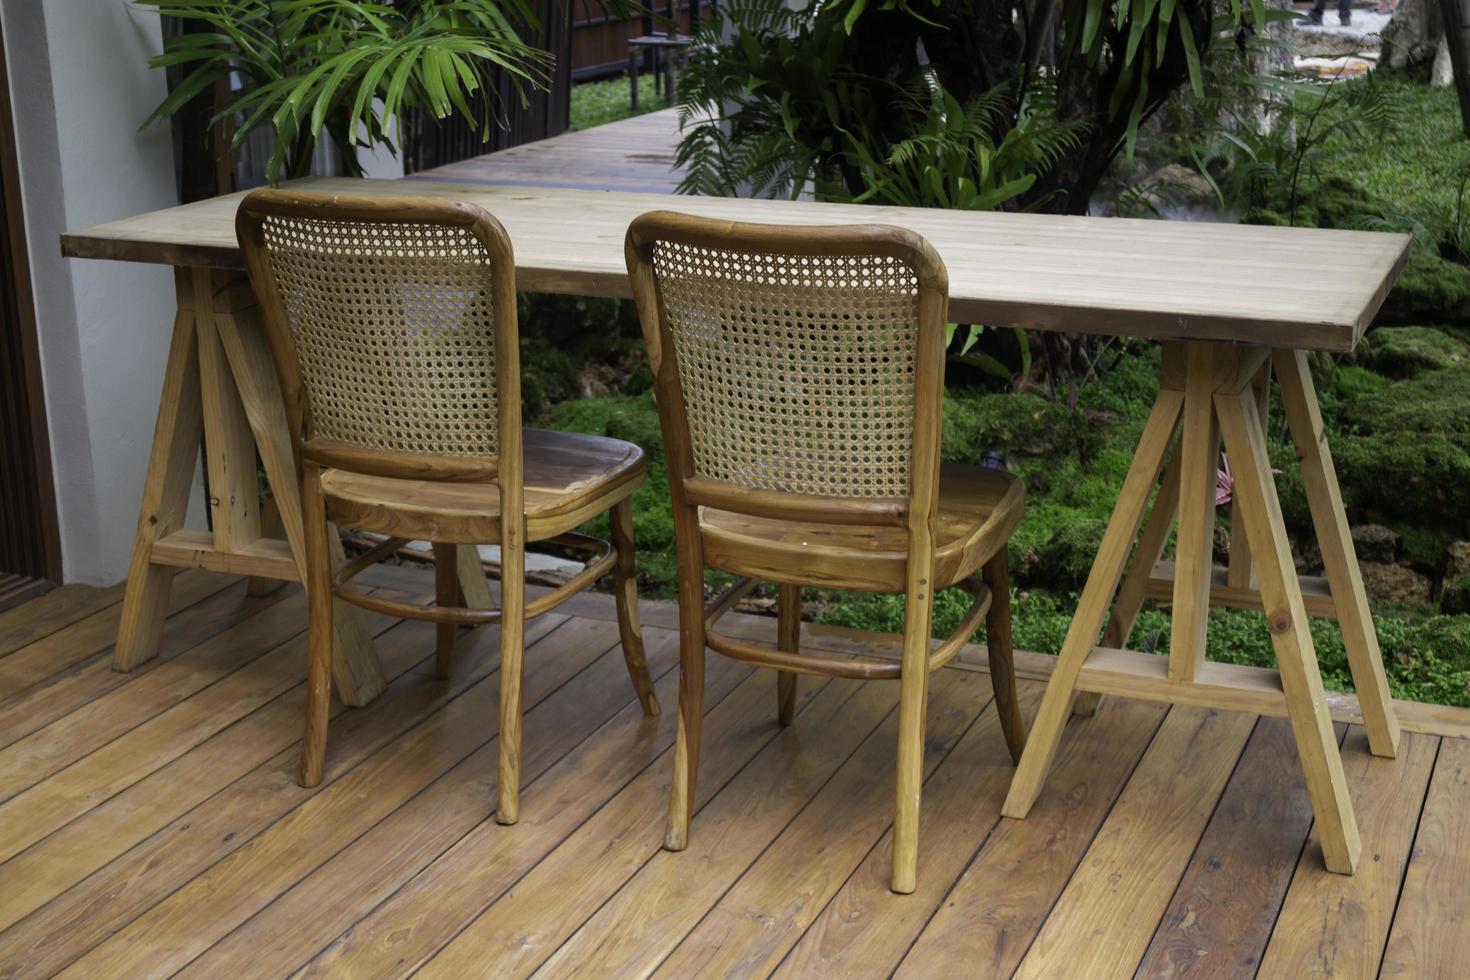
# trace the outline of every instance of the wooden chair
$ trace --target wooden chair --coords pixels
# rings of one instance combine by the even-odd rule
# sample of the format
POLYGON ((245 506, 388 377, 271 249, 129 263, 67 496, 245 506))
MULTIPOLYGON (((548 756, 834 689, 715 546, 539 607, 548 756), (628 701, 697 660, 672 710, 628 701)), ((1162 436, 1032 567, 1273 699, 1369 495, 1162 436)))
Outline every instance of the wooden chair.
POLYGON ((656 211, 634 220, 626 236, 626 257, 653 371, 667 457, 677 539, 681 643, 680 709, 666 848, 681 851, 687 842, 699 752, 705 648, 778 670, 778 715, 782 724, 792 721, 798 674, 899 679, 899 735, 892 888, 902 894, 914 890, 928 674, 950 660, 986 616, 995 702, 1013 761, 1019 759, 1025 737, 1016 699, 1011 652, 1007 544, 1025 509, 1023 487, 1014 476, 999 470, 939 463, 948 278, 943 263, 926 241, 909 231, 885 226, 786 227, 718 221, 656 211), (900 593, 906 597, 901 659, 801 656, 798 649, 801 586, 900 593), (757 580, 778 582, 778 641, 775 649, 713 632, 714 620, 757 580), (969 590, 974 602, 956 631, 935 648, 930 642, 934 591, 954 585, 969 590), (744 577, 705 610, 703 586, 706 565, 744 577))
POLYGON ((499 623, 501 632, 498 822, 514 823, 518 816, 523 637, 526 618, 548 611, 611 571, 615 577, 620 638, 632 682, 646 715, 658 713, 638 624, 630 496, 646 477, 640 448, 611 439, 522 428, 514 261, 511 243, 499 222, 477 206, 426 199, 356 199, 295 192, 257 191, 244 198, 237 216, 237 232, 259 301, 286 405, 302 487, 310 617, 308 699, 300 778, 304 786, 322 780, 331 680, 332 596, 386 615, 438 622, 437 663, 442 677, 448 671, 456 626, 499 623), (436 560, 436 602, 426 607, 400 602, 348 588, 349 579, 412 539, 432 541, 436 560), (454 567, 455 546, 498 542, 501 548, 501 608, 465 608, 454 567), (596 552, 583 571, 552 592, 527 602, 524 591, 525 546, 540 540, 596 552), (383 544, 333 572, 328 555, 329 523, 388 535, 383 544), (575 533, 572 529, 604 511, 611 515, 612 544, 575 533))

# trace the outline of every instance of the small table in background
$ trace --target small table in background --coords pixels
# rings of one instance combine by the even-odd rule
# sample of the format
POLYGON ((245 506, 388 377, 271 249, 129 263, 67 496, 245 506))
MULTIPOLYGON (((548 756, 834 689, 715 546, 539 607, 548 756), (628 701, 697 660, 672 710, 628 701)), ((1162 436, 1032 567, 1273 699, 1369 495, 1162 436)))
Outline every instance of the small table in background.
POLYGON ((635 37, 629 40, 629 76, 631 84, 631 107, 635 112, 638 107, 639 62, 644 49, 652 49, 654 56, 654 72, 656 92, 660 77, 664 78, 663 89, 671 106, 677 101, 677 69, 683 66, 693 38, 685 35, 657 33, 635 37))

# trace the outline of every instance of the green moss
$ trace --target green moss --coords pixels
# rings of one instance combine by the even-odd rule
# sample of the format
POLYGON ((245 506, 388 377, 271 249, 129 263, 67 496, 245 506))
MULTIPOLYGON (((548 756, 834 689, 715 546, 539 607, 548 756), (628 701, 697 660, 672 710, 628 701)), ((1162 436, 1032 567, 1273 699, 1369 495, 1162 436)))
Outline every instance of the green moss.
POLYGON ((1464 323, 1470 316, 1470 273, 1463 265, 1445 259, 1432 250, 1416 245, 1412 250, 1407 264, 1378 314, 1376 322, 1384 324, 1449 323, 1464 323))
POLYGON ((1449 546, 1461 536, 1452 528, 1442 523, 1426 527, 1413 524, 1395 525, 1391 528, 1400 535, 1400 553, 1405 560, 1438 570, 1444 566, 1449 546))
MULTIPOLYGON (((1375 330, 1368 335, 1357 356, 1359 362, 1380 375, 1390 378, 1412 378, 1429 371, 1470 366, 1470 345, 1442 329, 1420 326, 1375 330)), ((1345 366, 1342 371, 1360 370, 1345 366)))
POLYGON ((1340 399, 1350 399, 1380 391, 1390 384, 1389 379, 1367 368, 1351 365, 1343 365, 1339 370, 1336 381, 1336 390, 1340 399))
POLYGON ((943 452, 946 459, 976 464, 985 451, 998 450, 1010 457, 1053 458, 1064 454, 1080 452, 1093 439, 1086 418, 1065 406, 1031 393, 994 393, 976 389, 947 390, 944 402, 943 452))
POLYGON ((1340 419, 1361 433, 1379 434, 1399 440, 1412 433, 1470 434, 1470 370, 1454 367, 1427 372, 1397 383, 1386 389, 1343 403, 1340 419))

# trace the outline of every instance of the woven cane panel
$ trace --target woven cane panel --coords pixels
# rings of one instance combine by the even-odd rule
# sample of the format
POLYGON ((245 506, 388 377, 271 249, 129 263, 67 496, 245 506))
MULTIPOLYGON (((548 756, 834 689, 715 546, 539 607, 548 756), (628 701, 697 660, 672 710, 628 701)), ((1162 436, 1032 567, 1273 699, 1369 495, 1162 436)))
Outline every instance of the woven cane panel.
POLYGON ((908 494, 914 406, 914 377, 918 323, 918 277, 902 260, 874 255, 800 256, 738 252, 660 241, 653 250, 653 267, 660 286, 686 405, 696 474, 753 488, 842 497, 904 496, 908 494))
POLYGON ((495 456, 497 447, 497 403, 490 258, 485 247, 468 229, 421 223, 377 223, 267 216, 263 234, 297 351, 317 437, 365 448, 456 456, 495 456))

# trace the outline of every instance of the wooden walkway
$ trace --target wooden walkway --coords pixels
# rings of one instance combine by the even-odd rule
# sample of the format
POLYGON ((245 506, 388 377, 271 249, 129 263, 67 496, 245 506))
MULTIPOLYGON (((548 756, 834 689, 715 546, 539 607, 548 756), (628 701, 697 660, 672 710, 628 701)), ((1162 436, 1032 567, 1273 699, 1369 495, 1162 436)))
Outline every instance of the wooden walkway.
MULTIPOLYGON (((370 708, 336 711, 324 784, 306 791, 294 782, 303 698, 305 604, 297 586, 251 597, 240 579, 191 570, 178 575, 161 657, 124 676, 108 669, 121 591, 68 586, 0 616, 0 976, 102 977, 465 976, 1061 976, 1453 976, 1470 960, 1470 740, 1426 731, 1407 733, 1398 760, 1371 759, 1358 726, 1339 726, 1366 848, 1360 872, 1350 879, 1325 873, 1285 721, 1107 698, 1095 717, 1071 722, 1048 787, 1027 821, 997 817, 1011 773, 984 674, 964 665, 939 671, 932 687, 918 893, 902 898, 887 892, 897 686, 802 679, 802 709, 789 730, 776 726, 774 675, 711 654, 698 814, 687 853, 661 851, 677 686, 675 611, 668 603, 645 604, 645 633, 664 714, 644 721, 627 682, 608 597, 587 595, 528 629, 523 818, 514 828, 490 820, 496 759, 497 646, 493 629, 464 634, 452 680, 433 680, 433 626, 374 619, 389 688, 370 708)), ((426 573, 392 568, 371 571, 374 587, 421 598, 433 590, 426 573)), ((805 626, 807 646, 872 650, 874 636, 805 626)), ((730 616, 731 630, 770 634, 773 620, 730 616)), ((1465 712, 1424 715, 1463 733, 1465 712)), ((1042 685, 1024 682, 1023 708, 1034 713, 1042 685)))
POLYGON ((673 167, 678 136, 678 109, 670 108, 522 145, 414 174, 408 179, 673 194, 682 175, 673 167))

